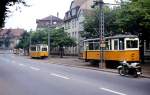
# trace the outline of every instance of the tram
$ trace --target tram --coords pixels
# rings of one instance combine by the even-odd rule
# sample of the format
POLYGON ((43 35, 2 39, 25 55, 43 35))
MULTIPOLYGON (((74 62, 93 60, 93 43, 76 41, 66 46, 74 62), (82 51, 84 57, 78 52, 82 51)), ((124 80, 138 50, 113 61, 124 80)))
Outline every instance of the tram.
MULTIPOLYGON (((104 60, 108 62, 111 61, 115 61, 119 62, 123 61, 132 62, 140 62, 139 47, 139 38, 135 35, 117 35, 113 36, 107 37, 105 39, 105 46, 103 52, 104 60)), ((82 58, 86 60, 87 61, 95 61, 99 62, 100 58, 101 60, 100 47, 100 43, 99 38, 94 38, 96 39, 90 39, 84 40, 84 49, 82 54, 82 58)))
POLYGON ((41 58, 48 57, 48 45, 44 44, 38 44, 36 45, 31 45, 30 48, 29 53, 30 51, 30 57, 33 58, 41 58))

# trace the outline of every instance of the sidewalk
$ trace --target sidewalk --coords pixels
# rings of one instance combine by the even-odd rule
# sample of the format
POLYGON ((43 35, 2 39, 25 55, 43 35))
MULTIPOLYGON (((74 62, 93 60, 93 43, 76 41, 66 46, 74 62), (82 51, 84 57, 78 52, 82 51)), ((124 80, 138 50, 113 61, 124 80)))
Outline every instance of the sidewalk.
MULTIPOLYGON (((76 67, 84 68, 88 69, 97 70, 108 72, 114 73, 118 73, 117 70, 118 69, 107 69, 109 68, 103 69, 99 69, 98 66, 94 66, 90 65, 90 63, 89 62, 85 62, 84 60, 77 58, 79 57, 69 56, 64 56, 64 58, 59 58, 59 56, 54 56, 56 57, 50 57, 48 60, 44 60, 47 62, 53 64, 58 64, 67 66, 76 67)), ((150 78, 150 64, 144 64, 146 65, 142 65, 142 74, 143 72, 142 76, 148 78, 150 78)))

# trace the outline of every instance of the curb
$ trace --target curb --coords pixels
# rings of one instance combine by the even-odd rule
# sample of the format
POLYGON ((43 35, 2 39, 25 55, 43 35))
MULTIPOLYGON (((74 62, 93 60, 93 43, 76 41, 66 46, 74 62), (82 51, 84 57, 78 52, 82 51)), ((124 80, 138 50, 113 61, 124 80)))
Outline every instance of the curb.
MULTIPOLYGON (((60 63, 49 63, 52 64, 56 64, 65 66, 74 67, 88 69, 93 70, 106 72, 118 74, 118 72, 116 71, 111 71, 103 69, 95 68, 88 67, 82 66, 72 65, 60 63)), ((141 77, 145 78, 149 78, 150 80, 150 76, 145 75, 141 75, 141 77)))
POLYGON ((99 71, 101 71, 113 73, 118 73, 115 71, 111 71, 102 69, 89 67, 82 66, 72 65, 65 64, 59 63, 49 63, 52 64, 56 64, 65 66, 74 67, 81 68, 94 70, 99 71))

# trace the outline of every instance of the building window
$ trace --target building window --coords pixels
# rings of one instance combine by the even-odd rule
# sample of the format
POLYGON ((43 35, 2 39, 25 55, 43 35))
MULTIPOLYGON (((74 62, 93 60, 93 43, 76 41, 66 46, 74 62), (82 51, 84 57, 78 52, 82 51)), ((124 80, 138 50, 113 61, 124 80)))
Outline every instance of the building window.
POLYGON ((55 25, 58 23, 56 21, 52 23, 55 25))
POLYGON ((68 22, 68 29, 70 29, 70 22, 68 22))
POLYGON ((74 27, 76 27, 76 18, 74 22, 74 27))

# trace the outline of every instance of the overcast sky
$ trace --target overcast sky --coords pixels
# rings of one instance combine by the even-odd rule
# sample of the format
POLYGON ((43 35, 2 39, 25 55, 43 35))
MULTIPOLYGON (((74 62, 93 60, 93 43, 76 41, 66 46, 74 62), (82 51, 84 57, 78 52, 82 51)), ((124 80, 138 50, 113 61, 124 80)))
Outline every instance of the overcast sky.
MULTIPOLYGON (((56 16, 58 11, 59 13, 59 17, 62 18, 63 18, 66 11, 68 11, 72 0, 25 0, 28 2, 26 3, 32 6, 28 7, 24 7, 20 5, 21 7, 21 9, 17 11, 16 12, 16 8, 15 6, 10 8, 10 11, 11 9, 12 13, 10 13, 8 18, 6 20, 5 28, 23 28, 27 30, 33 29, 33 31, 36 27, 36 19, 38 19, 46 17, 50 15, 52 15, 56 16)), ((112 2, 115 0, 103 0, 106 2, 112 2)))

